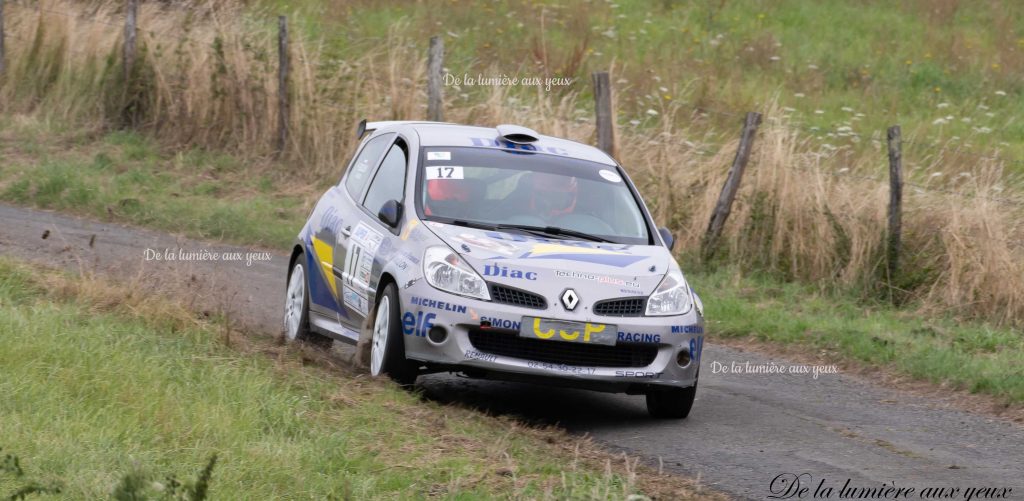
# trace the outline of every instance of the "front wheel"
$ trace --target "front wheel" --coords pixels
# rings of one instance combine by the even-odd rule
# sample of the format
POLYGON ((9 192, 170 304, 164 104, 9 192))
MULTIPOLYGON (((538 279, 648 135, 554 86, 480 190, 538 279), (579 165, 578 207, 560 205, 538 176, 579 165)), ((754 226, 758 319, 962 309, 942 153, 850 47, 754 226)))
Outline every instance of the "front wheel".
POLYGON ((370 350, 370 370, 371 376, 376 377, 386 374, 399 384, 403 386, 412 386, 415 382, 417 375, 417 367, 411 362, 405 358, 404 347, 404 340, 400 320, 400 307, 396 286, 392 284, 388 284, 378 298, 375 311, 370 350))
POLYGON ((321 348, 329 348, 332 343, 331 339, 311 331, 309 327, 309 297, 305 270, 302 264, 302 255, 297 258, 291 270, 286 294, 284 312, 284 332, 287 342, 306 342, 321 348))
POLYGON ((694 403, 697 385, 696 380, 693 386, 686 388, 653 388, 646 393, 646 400, 648 411, 652 417, 666 419, 683 419, 687 417, 694 403))

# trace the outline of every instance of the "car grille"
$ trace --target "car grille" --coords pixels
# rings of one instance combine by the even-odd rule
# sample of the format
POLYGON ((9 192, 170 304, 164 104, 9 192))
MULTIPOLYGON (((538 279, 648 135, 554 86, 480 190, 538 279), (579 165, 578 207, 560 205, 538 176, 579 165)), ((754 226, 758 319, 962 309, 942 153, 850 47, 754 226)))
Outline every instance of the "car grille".
POLYGON ((490 284, 489 288, 492 301, 495 302, 536 309, 547 309, 547 303, 544 297, 533 293, 502 285, 496 284, 490 284))
POLYGON ((620 343, 614 346, 587 344, 526 338, 520 337, 513 331, 470 329, 469 338, 475 349, 487 353, 534 361, 578 366, 601 367, 645 367, 650 365, 657 356, 658 349, 656 345, 635 343, 620 343))
POLYGON ((635 297, 631 298, 625 298, 605 300, 595 303, 593 310, 596 315, 622 317, 633 317, 642 316, 645 308, 646 298, 642 297, 635 297))

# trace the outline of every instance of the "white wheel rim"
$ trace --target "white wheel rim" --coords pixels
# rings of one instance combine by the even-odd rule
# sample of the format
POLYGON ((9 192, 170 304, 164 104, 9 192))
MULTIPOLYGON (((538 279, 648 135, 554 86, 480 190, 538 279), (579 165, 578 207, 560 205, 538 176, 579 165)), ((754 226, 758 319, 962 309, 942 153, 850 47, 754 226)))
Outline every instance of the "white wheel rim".
POLYGON ((383 295, 378 306, 372 334, 371 353, 371 375, 376 376, 380 376, 389 332, 390 304, 388 296, 383 295))
POLYGON ((284 319, 285 331, 286 337, 290 340, 294 340, 298 333, 303 312, 305 296, 304 271, 301 264, 296 264, 292 273, 287 290, 284 319))

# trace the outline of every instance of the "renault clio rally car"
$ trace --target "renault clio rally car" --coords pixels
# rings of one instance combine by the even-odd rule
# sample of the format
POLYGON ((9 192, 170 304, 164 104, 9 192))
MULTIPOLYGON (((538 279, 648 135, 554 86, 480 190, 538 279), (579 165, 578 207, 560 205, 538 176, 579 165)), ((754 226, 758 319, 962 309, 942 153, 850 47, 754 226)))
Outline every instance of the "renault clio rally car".
POLYGON ((490 128, 431 122, 363 122, 359 126, 360 146, 340 182, 322 196, 299 234, 290 259, 284 317, 286 338, 321 343, 335 340, 368 346, 371 375, 386 375, 408 386, 422 373, 451 371, 473 377, 567 385, 587 389, 645 395, 650 414, 657 417, 687 417, 696 393, 704 331, 702 306, 670 252, 674 239, 666 229, 657 230, 635 186, 617 161, 596 148, 508 124, 490 128))

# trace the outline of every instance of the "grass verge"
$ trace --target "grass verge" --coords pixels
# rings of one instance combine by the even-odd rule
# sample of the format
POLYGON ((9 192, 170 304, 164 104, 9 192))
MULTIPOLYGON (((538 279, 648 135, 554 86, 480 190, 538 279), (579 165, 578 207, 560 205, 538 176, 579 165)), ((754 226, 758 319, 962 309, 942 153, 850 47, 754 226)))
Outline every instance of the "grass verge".
MULTIPOLYGON (((76 278, 0 260, 0 393, 5 396, 0 407, 3 452, 18 456, 25 475, 42 485, 61 485, 63 496, 86 499, 105 497, 131 479, 141 479, 141 490, 158 495, 171 474, 191 476, 205 468, 214 453, 218 458, 209 487, 214 498, 245 499, 313 498, 317 499, 418 498, 472 499, 485 498, 623 498, 634 493, 674 499, 701 496, 691 482, 675 477, 658 475, 628 459, 604 453, 590 443, 555 430, 526 427, 511 419, 486 417, 474 411, 425 402, 388 384, 347 373, 322 355, 245 338, 225 347, 217 326, 199 320, 181 307, 91 278, 76 278)), ((12 492, 22 484, 0 474, 0 493, 12 492)))

